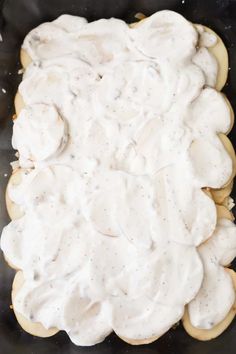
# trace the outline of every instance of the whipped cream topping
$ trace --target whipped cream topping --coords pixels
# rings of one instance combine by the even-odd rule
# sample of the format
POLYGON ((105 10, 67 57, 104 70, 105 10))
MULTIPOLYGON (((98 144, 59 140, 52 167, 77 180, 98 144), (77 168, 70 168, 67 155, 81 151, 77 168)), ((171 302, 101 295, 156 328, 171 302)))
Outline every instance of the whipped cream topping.
POLYGON ((198 328, 209 329, 221 322, 226 317, 225 314, 229 312, 235 301, 235 291, 232 285, 232 280, 228 272, 223 267, 229 265, 235 257, 236 251, 236 243, 235 224, 228 220, 224 219, 220 219, 218 223, 215 231, 211 238, 209 239, 198 248, 204 267, 204 279, 201 288, 196 297, 192 300, 188 306, 191 323, 198 328))
POLYGON ((54 106, 41 103, 28 106, 21 111, 14 124, 13 129, 12 145, 19 153, 19 164, 26 167, 29 163, 29 167, 32 166, 32 161, 36 160, 39 161, 45 160, 51 157, 56 153, 58 153, 63 146, 66 140, 65 129, 65 124, 54 106))
MULTIPOLYGON (((120 336, 132 339, 142 339, 161 335, 182 317, 185 305, 201 294, 201 289, 211 287, 210 279, 203 274, 208 258, 203 258, 197 247, 210 238, 216 228, 216 210, 214 202, 201 190, 205 186, 219 188, 227 182, 232 172, 232 162, 217 134, 230 128, 230 111, 223 97, 213 88, 216 81, 217 69, 215 60, 209 53, 207 46, 196 49, 199 35, 194 26, 178 14, 170 11, 161 11, 142 21, 134 29, 118 19, 100 20, 90 23, 82 18, 65 15, 50 23, 42 24, 28 34, 22 46, 33 60, 26 70, 19 89, 26 106, 14 123, 13 143, 19 152, 19 167, 24 168, 33 167, 22 175, 20 186, 9 186, 9 194, 12 200, 21 206, 23 217, 10 223, 2 232, 1 247, 10 262, 23 271, 25 282, 16 297, 14 308, 28 319, 42 323, 45 328, 56 327, 67 332, 73 342, 79 345, 90 345, 100 342, 113 330, 120 336)), ((222 306, 220 318, 226 314, 233 298, 233 287, 226 276, 221 279, 222 290, 227 285, 229 301, 227 306, 222 306)), ((192 314, 193 321, 202 323, 205 313, 198 305, 197 320, 192 314)), ((226 235, 236 232, 232 225, 223 229, 226 235)), ((211 297, 212 309, 218 299, 211 297)), ((219 321, 216 313, 212 323, 219 321)))

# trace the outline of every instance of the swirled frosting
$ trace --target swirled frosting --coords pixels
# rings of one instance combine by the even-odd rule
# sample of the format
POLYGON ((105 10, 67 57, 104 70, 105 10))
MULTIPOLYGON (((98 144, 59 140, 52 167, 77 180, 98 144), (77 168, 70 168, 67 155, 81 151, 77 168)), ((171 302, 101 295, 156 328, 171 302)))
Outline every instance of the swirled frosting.
MULTIPOLYGON (((199 34, 193 25, 175 12, 161 10, 132 28, 119 19, 100 20, 89 23, 83 18, 64 15, 52 22, 40 25, 26 36, 23 48, 33 60, 26 70, 19 91, 26 105, 14 123, 13 138, 14 147, 19 151, 19 164, 21 168, 32 168, 22 175, 20 186, 8 186, 11 199, 21 206, 25 215, 6 226, 2 235, 1 246, 8 260, 23 272, 25 281, 14 302, 15 309, 32 321, 41 322, 45 328, 56 327, 67 332, 73 342, 79 345, 90 345, 100 342, 113 330, 120 336, 133 339, 142 339, 161 335, 182 317, 185 305, 191 303, 191 314, 194 324, 209 327, 209 321, 204 322, 205 310, 196 303, 206 287, 211 286, 211 278, 204 275, 203 269, 207 269, 210 239, 216 227, 216 210, 214 202, 201 190, 205 186, 219 188, 232 176, 232 162, 218 136, 218 132, 227 132, 230 125, 230 111, 223 97, 214 89, 218 66, 206 47, 214 43, 214 39, 197 49, 199 34)), ((225 316, 234 299, 233 286, 225 275, 220 280, 220 292, 227 285, 229 301, 218 316, 214 311, 216 296, 211 296, 211 322, 215 323, 225 316)), ((222 221, 220 228, 225 236, 235 234, 235 228, 222 221)), ((217 243, 212 252, 217 254, 217 243)), ((215 262, 221 262, 221 256, 215 262)))

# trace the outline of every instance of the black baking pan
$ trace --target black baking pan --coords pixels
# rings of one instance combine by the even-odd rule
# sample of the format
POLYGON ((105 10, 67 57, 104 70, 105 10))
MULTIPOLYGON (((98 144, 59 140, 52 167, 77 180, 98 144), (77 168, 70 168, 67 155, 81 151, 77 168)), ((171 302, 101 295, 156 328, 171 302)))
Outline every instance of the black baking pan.
MULTIPOLYGON (((117 17, 130 22, 134 21, 134 15, 139 12, 149 15, 159 10, 170 9, 179 12, 192 22, 204 24, 212 28, 221 36, 229 51, 230 67, 228 80, 224 90, 236 112, 236 0, 6 0, 0 1, 0 32, 2 41, 0 43, 0 231, 9 221, 5 207, 5 189, 11 170, 9 163, 14 160, 14 152, 11 146, 11 134, 12 124, 11 117, 14 113, 13 100, 19 83, 21 79, 19 57, 19 49, 24 36, 34 27, 43 22, 52 20, 64 13, 86 17, 89 21, 101 18, 117 17)), ((2 254, 0 254, 0 354, 84 354, 88 353, 101 354, 125 353, 130 354, 236 354, 236 319, 221 336, 214 340, 206 342, 200 342, 188 336, 180 325, 171 330, 157 341, 152 344, 134 347, 123 342, 113 333, 101 344, 91 347, 77 347, 71 343, 66 334, 62 332, 53 337, 46 339, 36 338, 24 332, 19 326, 10 307, 11 302, 10 295, 13 276, 13 271, 5 264, 2 254)), ((236 126, 231 133, 230 137, 236 147, 236 126)), ((232 196, 236 197, 236 188, 232 196)))

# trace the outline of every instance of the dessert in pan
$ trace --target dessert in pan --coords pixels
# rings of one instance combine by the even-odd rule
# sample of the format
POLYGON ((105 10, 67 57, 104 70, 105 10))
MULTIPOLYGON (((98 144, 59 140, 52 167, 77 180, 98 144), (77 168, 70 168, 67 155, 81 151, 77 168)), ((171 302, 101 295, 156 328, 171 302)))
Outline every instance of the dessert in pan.
POLYGON ((233 202, 230 197, 235 169, 235 152, 227 136, 233 124, 233 114, 230 104, 220 91, 226 82, 228 67, 227 51, 221 39, 209 28, 191 23, 177 13, 170 11, 161 11, 130 26, 118 19, 103 19, 89 23, 84 18, 64 15, 49 23, 45 23, 32 30, 26 37, 22 46, 21 61, 25 71, 15 99, 16 113, 13 130, 13 146, 17 151, 18 160, 12 163, 13 172, 8 184, 6 195, 7 208, 12 221, 3 230, 1 244, 6 260, 16 271, 12 293, 13 310, 19 323, 28 333, 46 338, 61 330, 65 330, 76 345, 91 345, 101 342, 113 331, 126 342, 133 344, 149 343, 157 339, 182 318, 184 327, 190 335, 201 340, 214 338, 223 332, 235 317, 235 298, 236 276, 230 265, 236 254, 236 231, 231 210, 233 202))

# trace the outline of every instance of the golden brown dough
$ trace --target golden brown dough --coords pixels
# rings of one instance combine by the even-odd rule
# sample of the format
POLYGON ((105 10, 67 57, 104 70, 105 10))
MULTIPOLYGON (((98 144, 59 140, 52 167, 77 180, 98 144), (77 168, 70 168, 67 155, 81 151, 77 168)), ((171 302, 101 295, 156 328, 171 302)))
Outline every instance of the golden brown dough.
MULTIPOLYGON (((18 116, 20 112, 25 106, 25 104, 21 95, 19 92, 20 91, 17 91, 14 102, 16 115, 18 116)), ((20 60, 22 65, 24 69, 26 69, 28 65, 32 62, 32 60, 26 51, 22 48, 21 47, 20 56, 20 60)))
POLYGON ((223 205, 216 205, 217 213, 217 218, 219 219, 224 218, 229 220, 234 221, 234 216, 232 212, 223 205))
POLYGON ((236 172, 236 158, 234 148, 230 140, 225 134, 222 133, 218 134, 218 135, 221 141, 232 160, 233 167, 232 174, 228 182, 223 186, 222 186, 223 188, 229 185, 232 181, 235 176, 236 172))
POLYGON ((223 188, 219 189, 211 189, 211 194, 216 204, 223 204, 225 199, 229 196, 233 188, 233 179, 228 185, 223 188))
POLYGON ((25 104, 22 97, 19 92, 20 91, 17 91, 14 102, 16 115, 18 116, 19 115, 21 110, 25 107, 25 104))
POLYGON ((233 127, 234 123, 234 112, 232 107, 229 101, 226 96, 222 93, 221 93, 225 100, 227 104, 230 111, 231 123, 229 128, 226 134, 227 135, 229 134, 233 127))
POLYGON ((235 176, 236 172, 236 157, 233 145, 229 139, 225 134, 221 133, 218 135, 221 141, 232 160, 233 167, 231 176, 226 184, 219 189, 211 189, 210 188, 211 194, 216 204, 223 204, 225 200, 230 194, 233 188, 233 180, 235 176))
POLYGON ((133 345, 140 345, 149 344, 155 341, 159 338, 159 336, 147 338, 145 339, 131 339, 124 337, 119 336, 119 338, 120 338, 127 343, 133 345))
POLYGON ((58 329, 54 328, 46 329, 39 323, 35 323, 30 321, 27 319, 22 315, 14 310, 14 301, 17 293, 20 289, 24 282, 23 275, 22 271, 18 271, 15 276, 13 283, 12 292, 12 299, 13 309, 17 320, 21 327, 27 332, 32 335, 40 337, 48 337, 52 336, 58 332, 58 329))
POLYGON ((22 65, 24 69, 26 69, 28 65, 32 62, 32 60, 28 53, 22 48, 21 47, 20 56, 20 60, 22 65))
POLYGON ((207 188, 202 188, 203 191, 209 198, 213 199, 211 191, 209 187, 205 187, 207 188))

